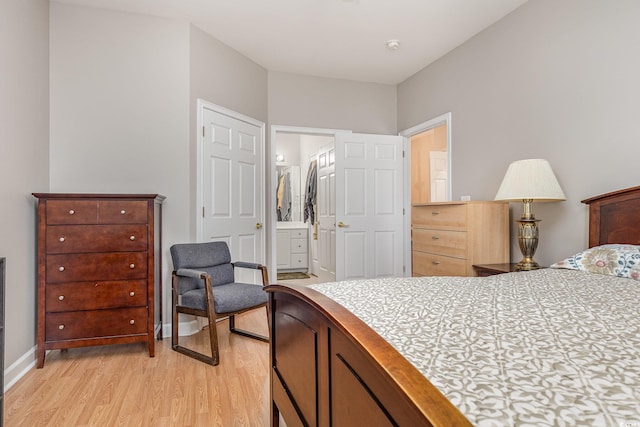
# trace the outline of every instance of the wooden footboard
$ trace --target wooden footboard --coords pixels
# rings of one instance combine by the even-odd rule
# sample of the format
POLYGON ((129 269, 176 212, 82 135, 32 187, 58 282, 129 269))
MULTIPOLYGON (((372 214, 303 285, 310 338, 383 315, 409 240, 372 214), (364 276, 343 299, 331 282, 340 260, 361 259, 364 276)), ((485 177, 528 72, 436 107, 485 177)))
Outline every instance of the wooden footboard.
POLYGON ((288 427, 305 426, 433 426, 437 427, 470 426, 468 421, 426 378, 381 337, 345 308, 316 291, 302 286, 287 286, 275 284, 265 288, 269 292, 271 344, 270 352, 271 370, 271 426, 278 427, 281 413, 288 427))

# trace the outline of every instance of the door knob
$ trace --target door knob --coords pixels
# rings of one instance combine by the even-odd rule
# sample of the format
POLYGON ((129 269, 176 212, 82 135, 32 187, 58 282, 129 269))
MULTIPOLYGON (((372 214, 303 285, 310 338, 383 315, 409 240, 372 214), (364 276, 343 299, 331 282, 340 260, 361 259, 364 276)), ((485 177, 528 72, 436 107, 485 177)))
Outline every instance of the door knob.
POLYGON ((349 227, 349 225, 344 223, 341 221, 338 222, 338 227, 342 228, 347 227, 349 227))
POLYGON ((262 227, 262 223, 258 223, 260 222, 256 223, 256 229, 261 229, 262 227))

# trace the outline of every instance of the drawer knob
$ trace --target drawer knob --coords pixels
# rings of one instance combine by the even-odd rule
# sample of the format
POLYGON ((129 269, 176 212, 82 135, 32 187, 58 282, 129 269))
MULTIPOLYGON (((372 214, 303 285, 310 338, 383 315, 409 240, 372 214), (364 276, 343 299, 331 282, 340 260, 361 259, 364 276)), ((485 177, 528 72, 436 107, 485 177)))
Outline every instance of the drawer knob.
POLYGON ((126 214, 126 210, 122 209, 120 212, 121 216, 122 215, 126 214))
POLYGON ((60 295, 58 298, 59 301, 63 301, 65 299, 64 295, 60 295))
POLYGON ((60 237, 59 240, 60 242, 64 242, 65 241, 65 237, 60 237))
POLYGON ((133 235, 131 235, 130 238, 131 241, 134 241, 135 240, 135 236, 133 235))
POLYGON ((130 269, 134 269, 135 268, 135 264, 131 263, 129 266, 130 269))
POLYGON ((435 235, 431 237, 433 238, 431 239, 435 240, 439 240, 440 238, 439 236, 435 235))
POLYGON ((135 292, 132 291, 128 294, 132 297, 135 296, 135 292))
POLYGON ((438 215, 441 213, 438 211, 432 211, 432 215, 438 215))
POLYGON ((59 330, 63 330, 65 327, 65 325, 64 324, 60 324, 58 327, 59 330))
POLYGON ((75 213, 76 212, 72 209, 68 211, 70 212, 69 213, 70 215, 74 215, 75 213))
POLYGON ((135 320, 132 319, 128 322, 132 325, 136 324, 135 323, 135 320))
POLYGON ((440 265, 440 261, 432 261, 432 264, 436 265, 440 265))
POLYGON ((63 272, 65 269, 65 267, 63 266, 61 266, 57 269, 61 272, 63 272))

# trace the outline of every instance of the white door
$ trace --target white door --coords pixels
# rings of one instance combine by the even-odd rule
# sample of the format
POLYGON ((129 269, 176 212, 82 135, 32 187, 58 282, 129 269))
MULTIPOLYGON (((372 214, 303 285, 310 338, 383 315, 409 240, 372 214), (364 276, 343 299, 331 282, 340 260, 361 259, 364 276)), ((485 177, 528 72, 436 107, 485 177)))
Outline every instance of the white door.
POLYGON ((318 242, 317 246, 318 250, 318 278, 321 283, 328 282, 336 281, 336 262, 335 241, 336 233, 335 220, 336 216, 335 191, 336 186, 335 163, 335 144, 321 148, 318 154, 317 165, 317 216, 318 242))
POLYGON ((447 152, 443 151, 429 151, 430 169, 430 202, 444 202, 449 200, 448 195, 449 194, 448 187, 448 171, 447 164, 448 166, 447 152))
MULTIPOLYGON (((213 241, 225 241, 229 246, 233 260, 265 264, 264 214, 264 193, 263 128, 260 123, 232 112, 202 105, 200 110, 202 123, 200 164, 201 180, 202 223, 199 229, 199 240, 204 242, 213 241)), ((260 273, 238 268, 236 279, 240 281, 260 283, 260 273)))
POLYGON ((336 136, 336 152, 335 175, 336 179, 335 218, 338 222, 335 231, 336 247, 336 280, 345 280, 384 277, 403 277, 403 251, 404 240, 403 231, 403 178, 402 137, 397 136, 339 133, 336 136))

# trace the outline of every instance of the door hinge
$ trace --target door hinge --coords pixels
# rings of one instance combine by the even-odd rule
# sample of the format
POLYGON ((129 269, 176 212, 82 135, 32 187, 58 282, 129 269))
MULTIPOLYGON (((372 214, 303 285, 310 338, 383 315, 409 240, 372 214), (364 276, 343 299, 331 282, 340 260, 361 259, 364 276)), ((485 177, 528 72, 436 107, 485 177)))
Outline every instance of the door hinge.
POLYGON ((202 216, 204 219, 205 215, 205 208, 206 207, 202 206, 202 216))
POLYGON ((402 158, 406 157, 405 156, 405 152, 406 151, 402 150, 402 158))
POLYGON ((202 137, 205 137, 205 126, 203 126, 202 129, 202 137))
POLYGON ((404 207, 402 210, 402 214, 403 216, 406 215, 406 211, 404 207))

